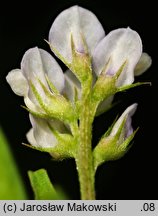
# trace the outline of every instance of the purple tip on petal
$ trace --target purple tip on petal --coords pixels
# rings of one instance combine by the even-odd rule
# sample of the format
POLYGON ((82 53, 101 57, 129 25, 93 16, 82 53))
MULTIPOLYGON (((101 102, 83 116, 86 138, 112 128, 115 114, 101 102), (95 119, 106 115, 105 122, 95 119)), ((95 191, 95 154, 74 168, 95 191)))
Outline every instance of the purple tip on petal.
POLYGON ((114 76, 115 75, 115 71, 110 68, 110 69, 107 70, 106 75, 110 76, 114 76))
POLYGON ((76 51, 81 54, 85 54, 85 52, 84 47, 80 46, 81 47, 76 47, 76 51))
POLYGON ((132 120, 131 116, 128 116, 125 124, 125 139, 129 137, 133 132, 132 124, 132 120))

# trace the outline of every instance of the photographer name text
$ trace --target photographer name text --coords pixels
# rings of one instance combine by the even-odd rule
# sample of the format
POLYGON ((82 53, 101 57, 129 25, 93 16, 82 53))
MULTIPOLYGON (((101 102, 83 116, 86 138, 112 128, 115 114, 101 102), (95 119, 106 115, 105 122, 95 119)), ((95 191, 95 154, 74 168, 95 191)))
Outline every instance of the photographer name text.
POLYGON ((85 204, 84 202, 80 204, 75 203, 69 203, 69 202, 65 204, 53 204, 50 202, 46 203, 48 204, 42 204, 44 205, 38 204, 28 204, 24 203, 20 206, 19 210, 22 212, 30 212, 43 211, 47 211, 52 212, 50 211, 57 212, 68 211, 79 212, 89 212, 87 211, 94 212, 103 212, 105 211, 112 212, 117 210, 117 204, 115 203, 96 204, 85 204))

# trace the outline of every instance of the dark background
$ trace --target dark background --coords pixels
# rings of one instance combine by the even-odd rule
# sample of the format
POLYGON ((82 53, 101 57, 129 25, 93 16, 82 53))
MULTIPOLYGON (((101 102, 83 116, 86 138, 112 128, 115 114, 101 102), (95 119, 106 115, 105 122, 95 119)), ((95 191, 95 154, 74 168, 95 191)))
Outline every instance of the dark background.
POLYGON ((21 143, 26 141, 25 135, 30 127, 27 112, 20 107, 23 103, 23 99, 15 95, 5 81, 5 77, 10 70, 15 68, 19 68, 21 59, 25 51, 30 48, 36 46, 50 51, 44 40, 48 38, 48 33, 52 23, 56 16, 63 10, 75 4, 77 4, 94 12, 99 19, 107 33, 114 29, 122 27, 130 27, 138 32, 142 38, 144 50, 152 56, 153 62, 152 67, 144 74, 135 81, 151 81, 153 86, 143 86, 132 89, 125 93, 117 94, 116 101, 124 100, 109 112, 96 119, 93 130, 94 134, 93 143, 95 145, 99 138, 105 131, 108 126, 116 116, 119 111, 120 115, 126 107, 134 102, 139 104, 138 109, 133 119, 133 124, 134 128, 140 127, 140 128, 134 139, 134 144, 129 152, 120 160, 106 163, 99 168, 96 175, 96 189, 97 199, 158 199, 158 195, 157 191, 158 183, 157 171, 158 165, 158 159, 157 152, 158 148, 157 137, 157 104, 158 79, 157 72, 158 68, 157 41, 157 27, 155 7, 151 1, 139 3, 131 1, 126 2, 114 1, 83 1, 49 1, 44 1, 15 1, 7 2, 1 5, 0 20, 0 120, 0 124, 5 132, 11 145, 12 150, 18 165, 21 174, 29 192, 31 200, 33 196, 27 176, 27 170, 36 170, 40 168, 45 168, 47 169, 53 183, 62 185, 64 189, 69 195, 70 199, 79 199, 79 189, 74 160, 67 160, 60 162, 52 161, 50 155, 35 151, 21 145, 21 143))

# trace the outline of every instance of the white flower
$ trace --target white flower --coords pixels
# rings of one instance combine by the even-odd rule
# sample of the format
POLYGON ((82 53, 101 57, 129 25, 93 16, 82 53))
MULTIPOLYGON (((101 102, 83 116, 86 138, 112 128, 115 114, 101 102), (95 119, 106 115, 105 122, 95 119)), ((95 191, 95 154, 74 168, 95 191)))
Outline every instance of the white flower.
POLYGON ((63 90, 64 86, 64 75, 60 67, 53 57, 47 52, 43 50, 36 47, 35 48, 29 49, 24 55, 21 62, 21 69, 16 69, 9 72, 6 78, 7 81, 11 87, 14 92, 15 93, 20 96, 24 96, 24 99, 27 107, 31 110, 35 112, 44 112, 41 109, 40 105, 34 93, 32 88, 32 84, 34 85, 38 93, 41 97, 43 101, 47 104, 48 102, 45 91, 43 89, 40 83, 41 82, 50 93, 51 95, 50 87, 47 81, 47 77, 50 81, 58 90, 60 92, 63 90))
MULTIPOLYGON (((8 74, 6 78, 12 89, 16 95, 23 96, 26 105, 36 116, 30 114, 30 119, 32 126, 30 130, 27 134, 27 138, 30 144, 36 148, 47 149, 51 149, 55 147, 60 143, 59 148, 62 142, 62 138, 58 135, 61 133, 61 136, 64 137, 65 143, 69 141, 66 141, 67 137, 70 139, 69 131, 65 129, 65 125, 60 121, 51 117, 51 119, 45 119, 37 117, 45 114, 45 110, 41 106, 32 88, 32 84, 35 87, 44 104, 46 105, 50 103, 47 91, 53 97, 56 93, 52 91, 58 91, 57 95, 62 92, 64 88, 65 78, 63 73, 60 67, 53 57, 50 54, 43 50, 36 48, 29 49, 24 55, 22 59, 21 65, 21 69, 17 69, 13 70, 8 74), (57 137, 54 135, 50 128, 51 126, 53 131, 55 129, 57 137), (64 135, 65 131, 68 135, 64 135), (44 88, 41 86, 44 85, 44 88)), ((50 106, 55 106, 52 100, 50 106)), ((62 100, 60 106, 62 110, 62 100)))
POLYGON ((32 128, 27 132, 26 137, 28 141, 32 148, 49 153, 55 158, 58 159, 62 159, 66 157, 74 157, 73 146, 75 145, 75 141, 72 135, 71 134, 62 122, 59 121, 55 119, 44 119, 37 117, 34 116, 30 114, 31 115, 29 115, 32 126, 32 128))
POLYGON ((77 6, 73 6, 65 10, 59 14, 53 23, 49 33, 49 40, 51 47, 55 48, 60 54, 67 62, 71 63, 72 59, 72 55, 71 38, 72 36, 73 39, 76 51, 81 54, 86 52, 85 45, 84 43, 86 43, 88 50, 88 52, 91 56, 91 54, 98 43, 105 35, 104 31, 102 26, 95 15, 90 11, 81 7, 77 6))
POLYGON ((110 76, 114 76, 123 64, 126 62, 126 64, 117 81, 117 86, 121 86, 126 85, 133 83, 134 79, 134 69, 140 58, 142 53, 142 43, 140 38, 137 32, 134 31, 129 28, 126 28, 122 29, 118 29, 111 32, 98 44, 93 53, 93 66, 94 70, 97 75, 104 73, 110 76))
POLYGON ((110 127, 108 131, 104 134, 97 146, 95 148, 93 152, 94 160, 94 164, 95 170, 96 170, 98 166, 107 161, 119 159, 120 158, 128 151, 130 142, 131 142, 134 137, 136 130, 134 133, 132 126, 132 117, 136 110, 137 106, 137 104, 133 104, 127 108, 116 122, 113 127, 110 127))

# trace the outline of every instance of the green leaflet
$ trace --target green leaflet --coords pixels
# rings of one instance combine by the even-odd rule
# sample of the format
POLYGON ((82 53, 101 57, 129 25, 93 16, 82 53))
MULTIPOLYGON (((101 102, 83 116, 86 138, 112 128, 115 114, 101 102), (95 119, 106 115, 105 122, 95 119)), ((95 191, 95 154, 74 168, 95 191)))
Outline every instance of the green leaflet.
POLYGON ((40 169, 36 171, 29 171, 28 173, 32 188, 34 192, 35 198, 37 200, 62 200, 67 199, 67 197, 61 189, 59 187, 58 192, 57 192, 51 182, 45 169, 40 169))
POLYGON ((23 200, 27 199, 27 197, 24 186, 22 182, 21 178, 12 155, 10 150, 5 136, 1 128, 0 129, 0 199, 7 200, 23 200))

